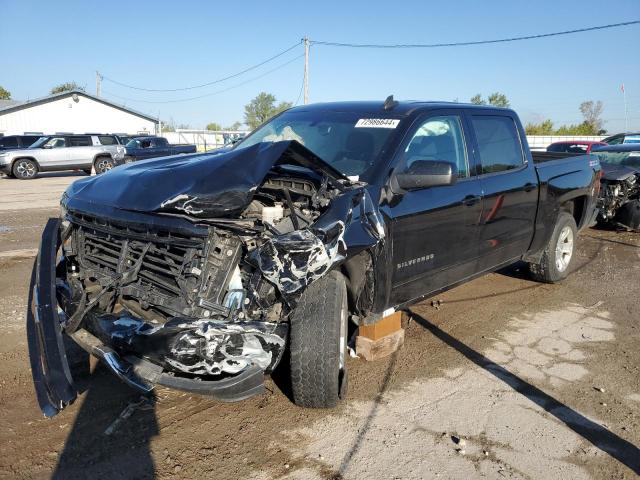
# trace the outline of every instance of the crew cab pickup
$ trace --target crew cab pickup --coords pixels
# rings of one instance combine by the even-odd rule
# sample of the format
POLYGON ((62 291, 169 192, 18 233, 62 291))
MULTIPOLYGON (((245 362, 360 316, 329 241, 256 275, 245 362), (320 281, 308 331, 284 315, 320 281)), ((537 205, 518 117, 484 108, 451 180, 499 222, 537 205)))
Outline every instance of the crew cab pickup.
POLYGON ((264 392, 264 376, 275 369, 287 348, 293 400, 303 407, 332 407, 345 396, 348 338, 357 325, 371 324, 422 299, 522 259, 530 264, 532 278, 549 283, 564 279, 574 265, 578 231, 593 222, 601 168, 596 156, 530 152, 520 120, 512 110, 452 103, 396 102, 391 96, 384 102, 328 103, 295 107, 273 118, 228 151, 129 164, 102 175, 74 182, 62 196, 60 219, 50 219, 43 234, 28 311, 28 329, 33 375, 40 405, 47 416, 54 415, 77 397, 63 340, 67 337, 105 362, 117 377, 145 393, 160 385, 208 395, 229 402, 264 392))
POLYGON ((133 161, 166 156, 176 155, 181 154, 196 153, 196 146, 187 144, 169 144, 166 138, 162 137, 142 136, 144 137, 134 137, 126 144, 125 163, 129 163, 133 161))

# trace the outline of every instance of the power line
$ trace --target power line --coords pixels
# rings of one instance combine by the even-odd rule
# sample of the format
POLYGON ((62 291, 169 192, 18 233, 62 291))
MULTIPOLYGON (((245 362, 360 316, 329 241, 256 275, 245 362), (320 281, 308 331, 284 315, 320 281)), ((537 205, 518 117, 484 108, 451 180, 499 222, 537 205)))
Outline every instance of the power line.
POLYGON ((304 56, 304 54, 301 54, 286 62, 272 69, 265 72, 260 75, 218 91, 213 92, 206 94, 188 98, 180 99, 159 101, 143 100, 120 96, 103 90, 103 93, 126 101, 156 104, 162 104, 177 103, 195 100, 215 95, 226 92, 252 82, 283 68, 304 56))
POLYGON ((102 79, 106 80, 117 85, 131 89, 149 92, 173 92, 191 90, 205 87, 220 83, 230 79, 235 78, 270 62, 278 58, 301 45, 301 41, 297 43, 269 58, 259 63, 249 67, 243 70, 228 76, 214 80, 210 82, 202 84, 179 88, 169 89, 154 89, 134 86, 114 80, 101 74, 102 79))
POLYGON ((377 48, 386 49, 409 48, 428 48, 451 47, 468 46, 486 44, 502 43, 550 37, 592 31, 601 30, 639 24, 640 20, 633 21, 576 29, 550 33, 498 39, 448 43, 422 44, 360 44, 310 40, 311 45, 319 45, 340 47, 361 48, 377 48))

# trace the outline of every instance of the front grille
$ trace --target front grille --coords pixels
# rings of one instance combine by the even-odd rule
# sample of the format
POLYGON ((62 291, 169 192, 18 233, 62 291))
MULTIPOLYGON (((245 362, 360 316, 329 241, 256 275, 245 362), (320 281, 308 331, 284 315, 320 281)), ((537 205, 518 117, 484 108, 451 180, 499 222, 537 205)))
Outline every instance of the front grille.
POLYGON ((165 230, 142 231, 140 226, 136 226, 135 230, 129 227, 108 222, 91 217, 76 216, 72 219, 75 250, 82 277, 95 281, 104 287, 116 283, 117 290, 121 296, 134 298, 144 309, 154 306, 172 315, 190 315, 194 313, 195 302, 201 283, 201 272, 206 254, 207 243, 204 237, 192 237, 165 230), (130 275, 125 282, 117 279, 130 275))

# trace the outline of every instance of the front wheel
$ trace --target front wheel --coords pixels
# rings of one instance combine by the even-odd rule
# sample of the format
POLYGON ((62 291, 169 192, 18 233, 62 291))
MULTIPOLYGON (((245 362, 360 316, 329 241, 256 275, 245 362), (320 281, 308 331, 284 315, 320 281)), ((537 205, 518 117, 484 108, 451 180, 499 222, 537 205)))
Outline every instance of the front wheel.
POLYGON ((290 359, 291 383, 294 402, 299 406, 313 408, 328 408, 335 407, 340 399, 345 398, 347 383, 346 356, 348 324, 347 320, 348 314, 346 286, 344 277, 338 271, 332 271, 326 276, 313 283, 303 292, 291 317, 290 340, 290 359))
POLYGON ((563 210, 559 215, 551 238, 547 246, 544 251, 539 263, 530 263, 529 265, 533 278, 538 281, 548 283, 553 283, 558 282, 567 277, 572 262, 575 257, 575 249, 577 234, 577 228, 573 215, 563 210))
POLYGON ((111 157, 99 157, 94 162, 96 174, 101 174, 113 169, 115 165, 111 157))
POLYGON ((15 161, 12 169, 13 175, 17 178, 23 180, 31 179, 35 178, 38 172, 38 167, 36 163, 32 160, 28 159, 19 159, 15 161))

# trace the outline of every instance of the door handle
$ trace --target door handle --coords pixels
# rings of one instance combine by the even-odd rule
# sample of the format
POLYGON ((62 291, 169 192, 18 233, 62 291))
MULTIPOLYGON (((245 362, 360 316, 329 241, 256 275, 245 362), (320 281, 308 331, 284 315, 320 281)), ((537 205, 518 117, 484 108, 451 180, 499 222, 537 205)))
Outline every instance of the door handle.
POLYGON ((480 201, 481 197, 477 195, 468 195, 463 199, 462 203, 467 206, 472 206, 476 204, 480 201))
POLYGON ((537 185, 529 182, 524 185, 524 190, 525 192, 529 192, 535 189, 537 185))

